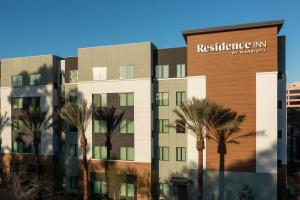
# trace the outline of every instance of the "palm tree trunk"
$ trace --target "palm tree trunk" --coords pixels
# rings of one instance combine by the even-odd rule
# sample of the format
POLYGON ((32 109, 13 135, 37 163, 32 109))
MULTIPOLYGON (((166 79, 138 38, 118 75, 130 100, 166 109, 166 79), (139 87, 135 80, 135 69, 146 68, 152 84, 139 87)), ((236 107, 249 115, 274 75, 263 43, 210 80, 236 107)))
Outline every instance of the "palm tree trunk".
POLYGON ((88 170, 87 155, 87 151, 86 149, 87 145, 87 141, 86 137, 82 134, 80 141, 81 143, 81 147, 83 158, 82 162, 83 162, 82 168, 83 170, 83 200, 89 200, 89 187, 88 170))
POLYGON ((224 171, 225 157, 224 153, 220 153, 219 155, 220 159, 219 168, 219 200, 224 200, 224 171))
POLYGON ((198 152, 198 189, 197 198, 198 200, 202 200, 203 198, 203 150, 205 147, 204 143, 204 139, 202 138, 198 138, 197 141, 196 147, 198 152))
POLYGON ((37 172, 38 179, 39 181, 41 177, 40 164, 39 150, 38 145, 35 144, 34 146, 35 152, 36 168, 37 172))
POLYGON ((109 168, 109 164, 108 160, 110 160, 111 154, 111 143, 110 136, 107 135, 106 137, 106 141, 105 143, 107 150, 107 159, 105 161, 105 180, 107 184, 107 196, 109 199, 110 193, 109 187, 110 187, 109 181, 108 174, 107 175, 109 168))

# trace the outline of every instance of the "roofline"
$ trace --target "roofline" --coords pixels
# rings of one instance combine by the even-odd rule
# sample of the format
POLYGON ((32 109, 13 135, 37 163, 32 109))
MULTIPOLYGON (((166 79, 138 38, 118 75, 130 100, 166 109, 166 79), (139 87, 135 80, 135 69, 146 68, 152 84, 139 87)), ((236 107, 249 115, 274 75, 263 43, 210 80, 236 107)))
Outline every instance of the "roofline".
POLYGON ((272 21, 268 21, 252 23, 239 24, 235 25, 231 25, 214 27, 207 28, 193 29, 187 30, 182 32, 183 35, 185 40, 188 35, 203 34, 219 32, 223 32, 241 30, 250 29, 263 28, 277 26, 278 30, 277 29, 277 34, 281 29, 282 25, 284 24, 284 20, 276 20, 272 21))
POLYGON ((50 56, 59 58, 63 58, 62 57, 52 54, 43 54, 45 55, 40 55, 26 56, 13 57, 1 58, 0 59, 1 60, 6 60, 19 59, 26 58, 41 57, 45 57, 50 56))

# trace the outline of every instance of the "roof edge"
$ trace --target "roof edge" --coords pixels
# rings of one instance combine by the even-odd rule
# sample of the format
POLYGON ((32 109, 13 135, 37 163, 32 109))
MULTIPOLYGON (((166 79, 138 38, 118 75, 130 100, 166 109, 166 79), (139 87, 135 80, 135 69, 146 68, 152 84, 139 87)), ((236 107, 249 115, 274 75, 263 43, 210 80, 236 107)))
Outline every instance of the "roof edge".
POLYGON ((239 24, 235 25, 220 26, 207 28, 193 29, 187 30, 182 32, 183 35, 185 40, 188 35, 203 34, 219 32, 235 31, 238 30, 253 29, 260 28, 277 26, 278 28, 277 34, 281 29, 282 25, 284 24, 284 20, 282 19, 280 20, 268 21, 252 23, 239 24))

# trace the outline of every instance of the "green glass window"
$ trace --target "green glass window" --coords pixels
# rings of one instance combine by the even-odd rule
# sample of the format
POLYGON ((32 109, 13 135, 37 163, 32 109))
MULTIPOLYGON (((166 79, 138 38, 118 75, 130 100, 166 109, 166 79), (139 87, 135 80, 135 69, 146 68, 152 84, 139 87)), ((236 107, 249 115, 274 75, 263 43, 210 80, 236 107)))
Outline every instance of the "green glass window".
POLYGON ((104 181, 94 181, 93 188, 93 192, 97 194, 103 194, 101 195, 106 194, 107 194, 107 183, 104 181))
POLYGON ((23 84, 23 76, 21 75, 13 75, 11 78, 12 85, 13 87, 18 86, 22 86, 23 84))
POLYGON ((119 77, 121 79, 130 79, 134 78, 134 67, 132 66, 120 66, 119 77))
POLYGON ((31 97, 30 100, 30 106, 31 108, 35 108, 39 107, 39 98, 37 97, 31 97))
POLYGON ((106 133, 107 131, 107 122, 104 120, 93 120, 93 129, 94 133, 106 133))
POLYGON ((157 65, 156 68, 156 78, 159 79, 164 79, 169 78, 169 65, 157 65))
POLYGON ((176 150, 176 160, 179 161, 185 161, 186 159, 186 148, 184 147, 177 147, 176 150))
POLYGON ((182 104, 182 103, 186 101, 186 93, 183 91, 179 91, 181 92, 176 92, 176 105, 178 106, 182 104))
POLYGON ((170 195, 170 191, 169 184, 165 183, 160 183, 159 186, 160 196, 163 197, 169 197, 170 195))
POLYGON ((167 119, 159 119, 157 120, 156 121, 156 132, 159 133, 169 133, 169 120, 167 119))
POLYGON ((107 159, 107 147, 105 146, 94 146, 94 151, 93 158, 96 159, 103 159, 103 160, 107 159))
POLYGON ((39 73, 35 73, 37 74, 30 74, 30 85, 39 85, 41 81, 41 74, 39 73))
POLYGON ((134 121, 130 120, 122 120, 120 124, 120 133, 134 133, 134 121))
POLYGON ((70 144, 70 156, 75 157, 79 156, 78 155, 78 149, 77 144, 70 144))
POLYGON ((120 93, 119 96, 119 100, 120 106, 134 106, 134 93, 120 93))
POLYGON ((18 141, 14 141, 13 144, 13 152, 19 153, 23 153, 24 151, 24 146, 23 142, 18 141))
POLYGON ((23 98, 19 97, 12 97, 12 108, 23 108, 23 98))
POLYGON ((156 151, 157 151, 156 154, 158 155, 156 155, 158 159, 158 160, 163 161, 168 161, 169 159, 169 147, 158 147, 156 151))
POLYGON ((93 94, 93 105, 96 107, 106 107, 107 105, 107 94, 103 94, 105 93, 101 94, 93 94))
POLYGON ((167 92, 160 92, 156 93, 156 105, 159 106, 168 106, 169 104, 169 93, 167 92))
POLYGON ((135 191, 134 184, 130 183, 122 183, 121 185, 120 192, 120 196, 123 197, 134 197, 135 195, 135 191))
POLYGON ((186 75, 186 68, 185 64, 177 64, 176 73, 176 74, 178 78, 183 77, 187 76, 186 75))
POLYGON ((123 160, 134 161, 134 148, 132 147, 121 147, 120 150, 120 160, 123 160))
POLYGON ((69 79, 71 83, 79 81, 78 80, 78 70, 72 70, 70 71, 69 72, 69 79))

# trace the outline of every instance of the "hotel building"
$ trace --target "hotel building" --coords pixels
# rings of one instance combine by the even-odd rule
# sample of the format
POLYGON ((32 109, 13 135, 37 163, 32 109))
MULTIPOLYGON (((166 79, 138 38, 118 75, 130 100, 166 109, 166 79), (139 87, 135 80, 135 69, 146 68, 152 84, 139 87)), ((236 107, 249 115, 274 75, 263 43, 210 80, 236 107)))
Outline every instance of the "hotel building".
POLYGON ((287 88, 287 108, 300 108, 300 82, 293 82, 292 84, 291 82, 287 88))
MULTIPOLYGON (((195 138, 185 129, 176 127, 176 123, 181 123, 173 112, 182 102, 193 97, 209 99, 232 109, 246 116, 239 134, 255 132, 255 137, 239 138, 239 144, 229 144, 225 158, 225 174, 224 185, 225 199, 237 199, 242 192, 251 193, 255 199, 283 199, 286 179, 286 121, 285 36, 277 36, 284 21, 270 21, 257 23, 184 31, 183 36, 186 42, 186 47, 160 49, 150 42, 145 42, 85 48, 78 48, 78 56, 63 58, 51 55, 8 59, 1 59, 1 114, 7 113, 13 119, 17 119, 19 114, 18 110, 37 103, 50 114, 67 102, 87 100, 88 104, 99 106, 114 106, 119 111, 125 113, 120 127, 112 137, 111 163, 121 169, 135 169, 136 175, 148 172, 157 183, 153 185, 154 199, 197 199, 197 173, 198 161, 195 138), (168 126, 174 123, 176 128, 168 126)), ((78 192, 81 184, 80 166, 81 158, 79 136, 76 129, 66 123, 62 123, 43 139, 41 145, 41 155, 54 166, 59 166, 55 173, 60 173, 62 178, 61 182, 68 192, 78 192)), ((106 184, 104 180, 104 161, 106 157, 105 136, 106 122, 93 119, 87 130, 88 151, 91 194, 106 194, 106 184)), ((204 199, 218 199, 219 156, 216 143, 206 139, 206 147, 204 151, 204 199)), ((9 172, 13 155, 31 163, 32 154, 24 138, 20 137, 12 127, 7 126, 2 133, 2 153, 5 166, 4 172, 9 172)), ((120 199, 146 199, 135 184, 129 173, 128 178, 120 184, 120 199)))

